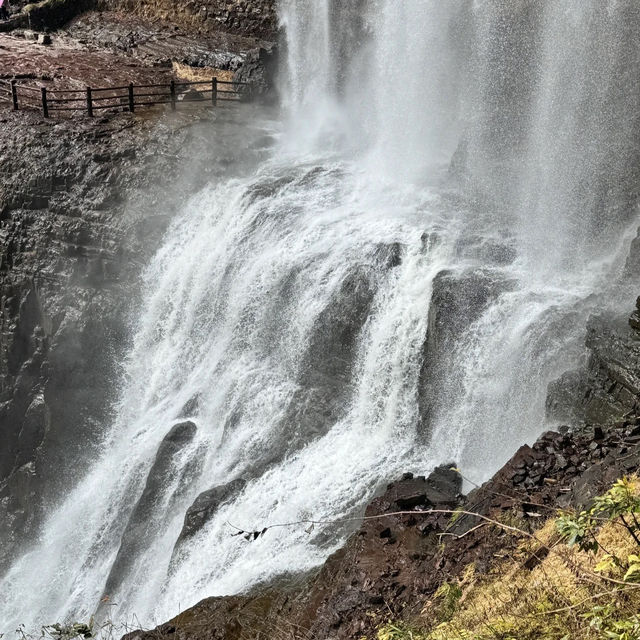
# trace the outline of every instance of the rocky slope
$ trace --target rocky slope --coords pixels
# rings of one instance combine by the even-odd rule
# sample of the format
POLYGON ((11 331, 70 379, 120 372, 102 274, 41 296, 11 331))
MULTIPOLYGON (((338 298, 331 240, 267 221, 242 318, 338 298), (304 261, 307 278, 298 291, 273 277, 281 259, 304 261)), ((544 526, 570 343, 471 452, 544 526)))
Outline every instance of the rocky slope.
MULTIPOLYGON (((413 621, 432 605, 439 587, 463 579, 463 573, 473 566, 475 577, 490 576, 505 558, 521 556, 520 540, 474 515, 455 515, 456 510, 469 512, 534 533, 558 508, 581 507, 606 490, 618 477, 640 470, 640 417, 634 416, 604 428, 590 427, 574 433, 544 433, 532 447, 523 446, 491 480, 463 497, 460 492, 463 478, 447 466, 436 470, 427 479, 408 476, 388 486, 386 492, 369 505, 362 524, 341 550, 329 558, 319 572, 309 576, 283 576, 281 580, 244 595, 207 599, 150 632, 137 631, 124 636, 128 640, 174 639, 179 640, 337 639, 375 638, 386 621, 413 621), (444 513, 420 513, 434 509, 444 513)), ((540 550, 521 559, 525 571, 533 571, 541 561, 540 550)), ((278 535, 276 528, 263 533, 264 539, 278 535)), ((238 544, 252 544, 238 537, 238 544)))
MULTIPOLYGON (((548 432, 531 447, 525 446, 488 482, 465 497, 459 495, 461 477, 446 468, 437 469, 428 479, 407 477, 391 486, 368 507, 364 523, 339 552, 333 555, 315 576, 283 577, 282 581, 241 596, 207 599, 150 632, 134 632, 126 636, 127 640, 170 638, 182 640, 301 639, 375 638, 379 627, 387 620, 413 620, 433 599, 438 588, 457 579, 472 563, 477 575, 489 574, 496 564, 518 549, 518 539, 495 527, 485 526, 477 516, 461 515, 457 520, 451 517, 456 508, 481 514, 500 522, 515 524, 527 531, 535 531, 546 516, 554 513, 557 507, 580 506, 606 489, 617 477, 640 469, 640 421, 633 419, 603 432, 567 435, 548 432), (419 512, 431 509, 443 510, 449 513, 424 515, 419 512)), ((526 560, 532 570, 538 562, 534 556, 526 560)), ((263 535, 277 535, 277 529, 263 535)), ((239 539, 238 544, 252 544, 239 539)))
POLYGON ((269 40, 275 40, 278 26, 275 0, 190 0, 180 3, 169 0, 42 0, 30 3, 26 0, 15 0, 11 4, 12 13, 11 21, 0 23, 0 32, 9 31, 17 27, 27 27, 40 30, 48 30, 60 27, 79 14, 89 10, 112 11, 120 11, 149 19, 170 22, 200 35, 222 32, 269 40))
POLYGON ((221 31, 271 40, 275 39, 278 26, 275 0, 189 0, 185 2, 175 2, 171 0, 98 0, 97 7, 103 9, 119 9, 149 18, 168 20, 201 33, 208 33, 221 31))
MULTIPOLYGON (((640 413, 636 410, 639 397, 640 301, 631 318, 591 318, 587 333, 589 355, 585 369, 567 374, 550 389, 550 406, 569 408, 577 428, 544 433, 533 446, 523 446, 490 481, 462 496, 463 477, 449 465, 435 470, 428 478, 407 476, 390 486, 368 506, 363 522, 340 551, 331 556, 320 570, 310 575, 287 576, 242 595, 207 599, 150 632, 137 631, 124 636, 128 640, 174 639, 179 640, 218 640, 375 638, 387 620, 412 622, 431 607, 441 587, 464 580, 463 574, 472 567, 476 577, 490 576, 505 558, 521 556, 520 540, 472 513, 533 533, 559 509, 583 508, 591 499, 607 490, 618 478, 640 471, 640 413), (444 513, 420 513, 434 509, 444 513), (470 514, 453 515, 458 510, 470 514)), ((250 544, 258 536, 263 544, 278 533, 277 528, 261 532, 248 532, 237 544, 250 544)), ((525 571, 533 571, 542 560, 539 550, 518 561, 525 571)))

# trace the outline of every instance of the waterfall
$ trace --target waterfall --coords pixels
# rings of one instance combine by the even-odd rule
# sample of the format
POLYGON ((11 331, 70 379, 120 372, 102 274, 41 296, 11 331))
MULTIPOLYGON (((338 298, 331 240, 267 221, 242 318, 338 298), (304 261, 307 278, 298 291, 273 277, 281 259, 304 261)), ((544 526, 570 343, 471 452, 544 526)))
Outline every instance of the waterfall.
POLYGON ((282 122, 263 124, 276 129, 279 140, 256 174, 238 175, 196 193, 170 226, 162 246, 145 270, 140 307, 114 424, 106 425, 101 456, 53 508, 40 538, 0 579, 0 620, 8 629, 99 616, 151 626, 208 596, 237 593, 272 577, 319 566, 353 529, 346 526, 291 527, 272 531, 248 545, 230 525, 255 530, 277 523, 357 517, 378 489, 405 472, 428 473, 436 464, 455 462, 474 480, 485 480, 522 444, 546 429, 544 407, 547 384, 581 358, 585 317, 604 304, 629 304, 630 292, 615 286, 637 218, 635 200, 638 82, 621 73, 638 61, 636 1, 508 0, 282 0, 279 13, 287 35, 282 122), (198 497, 215 502, 193 530, 183 531, 185 513, 198 497))

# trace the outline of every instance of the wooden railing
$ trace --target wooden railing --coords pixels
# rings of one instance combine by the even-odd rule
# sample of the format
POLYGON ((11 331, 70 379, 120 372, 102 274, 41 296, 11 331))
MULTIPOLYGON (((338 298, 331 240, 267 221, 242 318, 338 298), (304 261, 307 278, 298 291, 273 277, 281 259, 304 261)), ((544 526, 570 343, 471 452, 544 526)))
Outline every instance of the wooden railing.
POLYGON ((20 84, 15 80, 0 80, 0 104, 8 105, 14 110, 25 108, 41 110, 46 119, 58 112, 65 112, 69 115, 84 113, 93 118, 95 111, 128 111, 132 113, 137 109, 159 105, 170 105, 174 111, 182 100, 185 104, 206 103, 211 106, 217 106, 222 102, 238 102, 246 97, 250 97, 250 87, 245 83, 214 79, 205 81, 187 82, 172 81, 168 83, 140 85, 131 84, 123 86, 95 88, 89 87, 83 90, 51 89, 20 84))

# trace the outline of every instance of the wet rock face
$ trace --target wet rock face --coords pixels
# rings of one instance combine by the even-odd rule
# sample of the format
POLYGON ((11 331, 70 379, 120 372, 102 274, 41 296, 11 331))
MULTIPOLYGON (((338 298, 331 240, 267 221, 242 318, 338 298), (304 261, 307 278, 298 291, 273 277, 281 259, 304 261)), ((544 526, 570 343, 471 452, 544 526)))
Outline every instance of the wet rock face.
POLYGON ((547 402, 547 414, 549 418, 567 422, 573 425, 582 423, 604 425, 614 422, 631 413, 635 413, 640 405, 640 320, 640 307, 630 317, 594 316, 588 320, 586 344, 589 354, 586 367, 565 373, 561 378, 550 385, 547 402))
POLYGON ((193 536, 204 527, 209 520, 213 517, 221 505, 241 491, 246 486, 246 481, 240 478, 220 486, 215 487, 200 494, 188 510, 185 516, 184 524, 176 545, 176 549, 188 538, 193 536))
POLYGON ((587 327, 587 345, 591 353, 588 366, 589 372, 589 385, 592 389, 586 400, 585 417, 588 423, 603 424, 615 420, 636 409, 640 398, 640 336, 630 328, 625 318, 617 322, 612 318, 594 317, 589 320, 587 327))
POLYGON ((483 313, 498 296, 511 287, 511 283, 488 271, 480 270, 471 270, 461 274, 444 271, 434 277, 432 295, 428 315, 428 326, 426 339, 423 348, 423 362, 420 375, 419 397, 420 425, 423 432, 427 433, 434 413, 438 408, 440 397, 450 397, 458 392, 458 383, 453 366, 452 356, 454 349, 470 326, 480 318, 483 313))
POLYGON ((124 355, 128 347, 128 322, 137 297, 139 271, 158 246, 170 217, 188 194, 232 168, 240 160, 235 142, 225 142, 237 134, 231 121, 221 138, 212 129, 210 119, 202 113, 159 116, 152 122, 123 115, 111 120, 45 123, 36 113, 0 113, 0 441, 0 573, 20 546, 37 533, 45 505, 54 501, 95 456, 105 428, 111 424, 124 355))
MULTIPOLYGON (((147 476, 145 487, 130 517, 122 537, 121 544, 107 580, 104 592, 105 596, 115 593, 127 577, 138 554, 142 551, 149 540, 161 527, 161 520, 165 514, 158 513, 155 507, 162 499, 167 489, 167 483, 177 469, 176 458, 192 441, 197 431, 196 425, 189 420, 173 426, 164 438, 158 449, 154 463, 147 476)), ((181 475, 185 476, 195 470, 184 467, 181 475)), ((170 499, 170 502, 178 496, 174 494, 170 499)))
POLYGON ((399 264, 401 249, 397 244, 378 246, 375 258, 378 265, 375 269, 360 267, 348 274, 324 310, 319 314, 312 332, 310 342, 303 357, 297 382, 298 388, 290 404, 285 420, 289 439, 294 431, 297 439, 309 441, 324 434, 346 411, 346 401, 350 392, 360 337, 366 322, 370 315, 377 287, 376 273, 390 269, 399 264))

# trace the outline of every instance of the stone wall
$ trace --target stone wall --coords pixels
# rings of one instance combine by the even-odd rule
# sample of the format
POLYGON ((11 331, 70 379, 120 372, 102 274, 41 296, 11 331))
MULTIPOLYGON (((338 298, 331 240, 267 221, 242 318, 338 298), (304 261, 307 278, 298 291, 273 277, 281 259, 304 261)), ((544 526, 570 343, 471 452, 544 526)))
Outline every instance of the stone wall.
POLYGON ((276 6, 276 0, 109 0, 98 0, 98 7, 102 9, 116 9, 129 11, 148 18, 162 18, 199 32, 221 31, 271 40, 275 39, 278 26, 276 6))

